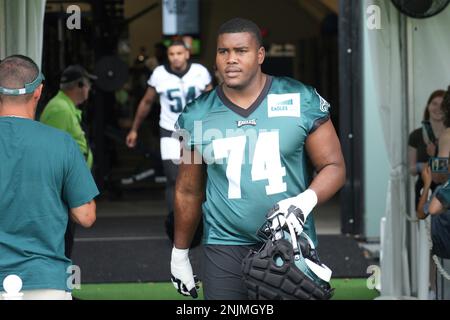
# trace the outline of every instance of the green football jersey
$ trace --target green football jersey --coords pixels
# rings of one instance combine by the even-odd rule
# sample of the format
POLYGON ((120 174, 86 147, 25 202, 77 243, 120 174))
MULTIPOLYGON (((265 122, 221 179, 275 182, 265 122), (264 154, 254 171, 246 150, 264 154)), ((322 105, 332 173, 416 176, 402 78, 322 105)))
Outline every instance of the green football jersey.
MULTIPOLYGON (((260 95, 247 110, 233 104, 224 94, 221 87, 204 94, 187 106, 179 117, 176 125, 187 146, 198 151, 207 167, 206 199, 202 206, 204 226, 204 244, 247 245, 261 242, 256 233, 265 221, 266 214, 278 201, 295 196, 307 189, 312 179, 312 167, 304 147, 307 136, 319 126, 329 119, 329 104, 312 88, 290 78, 269 76, 260 95)), ((316 243, 316 235, 312 213, 308 217, 304 230, 316 243)))

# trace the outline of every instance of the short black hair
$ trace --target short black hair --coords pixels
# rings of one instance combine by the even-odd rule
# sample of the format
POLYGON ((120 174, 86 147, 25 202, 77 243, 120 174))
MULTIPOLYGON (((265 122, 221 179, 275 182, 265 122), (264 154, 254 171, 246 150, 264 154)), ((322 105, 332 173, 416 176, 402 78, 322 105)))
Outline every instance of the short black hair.
POLYGON ((6 58, 0 62, 0 86, 11 89, 17 89, 24 88, 26 84, 33 82, 39 74, 39 69, 35 62, 28 57, 21 55, 13 55, 6 58))
POLYGON ((186 49, 188 49, 188 48, 185 42, 181 40, 177 39, 178 40, 174 40, 170 42, 167 48, 169 48, 173 46, 182 46, 186 49))
POLYGON ((254 22, 247 19, 242 18, 234 18, 227 21, 220 26, 218 32, 218 36, 222 34, 229 33, 236 33, 247 32, 253 34, 259 46, 263 46, 263 42, 261 33, 260 29, 254 22))
MULTIPOLYGON (((26 84, 33 82, 38 76, 40 71, 37 65, 33 60, 26 56, 22 55, 13 55, 6 58, 0 62, 0 87, 11 89, 17 89, 24 88, 26 84)), ((5 96, 0 94, 0 99, 4 99, 27 100, 32 97, 32 93, 21 96, 5 96)))

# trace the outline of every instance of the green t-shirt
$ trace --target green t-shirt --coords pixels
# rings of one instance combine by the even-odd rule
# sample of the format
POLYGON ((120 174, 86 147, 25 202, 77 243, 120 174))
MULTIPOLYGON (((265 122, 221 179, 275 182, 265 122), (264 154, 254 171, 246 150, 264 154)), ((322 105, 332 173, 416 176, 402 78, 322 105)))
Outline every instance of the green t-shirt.
POLYGON ((10 274, 17 274, 23 280, 23 290, 38 289, 55 289, 69 291, 66 282, 70 274, 65 272, 72 262, 64 255, 64 238, 69 216, 69 208, 78 207, 90 201, 99 193, 93 178, 77 145, 68 134, 29 119, 9 117, 0 117, 0 291, 4 290, 2 284, 5 277, 10 274))
POLYGON ((93 155, 88 145, 85 133, 81 126, 81 122, 82 114, 81 110, 77 109, 73 102, 63 91, 59 91, 58 94, 49 101, 40 117, 40 121, 45 124, 64 131, 70 134, 77 143, 87 162, 89 168, 92 168, 93 160, 93 155))
MULTIPOLYGON (((206 200, 203 204, 204 240, 205 244, 246 245, 258 242, 257 231, 265 221, 266 214, 278 201, 295 196, 307 189, 312 179, 312 167, 304 147, 306 137, 329 118, 329 104, 312 88, 290 78, 268 77, 265 87, 253 105, 245 110, 234 105, 224 94, 220 87, 201 96, 185 108, 176 125, 185 142, 190 148, 194 148, 203 156, 203 160, 207 165, 206 200)), ((304 230, 315 243, 316 237, 313 214, 308 217, 304 230)))

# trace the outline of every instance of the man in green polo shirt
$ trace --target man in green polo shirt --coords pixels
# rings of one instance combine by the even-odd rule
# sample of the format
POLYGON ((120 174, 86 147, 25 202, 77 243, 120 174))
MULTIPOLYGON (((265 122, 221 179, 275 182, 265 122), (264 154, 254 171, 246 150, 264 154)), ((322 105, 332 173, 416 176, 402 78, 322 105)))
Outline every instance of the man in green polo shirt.
MULTIPOLYGON (((80 65, 71 65, 64 70, 61 76, 60 83, 60 91, 49 101, 40 117, 40 121, 45 124, 66 132, 71 135, 79 147, 81 152, 85 158, 89 169, 92 169, 93 161, 93 155, 84 132, 81 125, 82 111, 77 107, 88 99, 90 88, 90 79, 94 80, 98 78, 90 74, 80 65)), ((69 220, 66 233, 66 256, 70 258, 73 245, 74 229, 74 224, 69 220)))
POLYGON ((78 144, 82 153, 85 157, 89 168, 92 169, 93 159, 92 152, 89 147, 85 133, 81 126, 82 111, 76 108, 88 99, 90 88, 90 79, 96 80, 96 77, 88 73, 84 68, 79 65, 73 65, 66 68, 62 74, 60 84, 60 90, 56 96, 52 98, 46 106, 40 118, 41 122, 64 131, 70 134, 78 144))

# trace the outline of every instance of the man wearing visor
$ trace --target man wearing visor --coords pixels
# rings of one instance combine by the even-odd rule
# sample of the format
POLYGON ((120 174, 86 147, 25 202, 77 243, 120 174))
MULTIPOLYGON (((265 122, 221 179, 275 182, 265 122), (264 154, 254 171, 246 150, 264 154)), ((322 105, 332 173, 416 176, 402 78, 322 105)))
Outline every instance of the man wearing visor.
POLYGON ((5 299, 71 299, 72 286, 70 268, 72 261, 66 257, 64 250, 64 234, 69 218, 85 227, 89 227, 94 223, 96 216, 96 207, 94 198, 98 195, 98 190, 78 146, 69 134, 34 121, 37 104, 41 96, 43 76, 35 62, 26 56, 14 55, 6 58, 0 62, 0 257, 0 300, 5 299))

